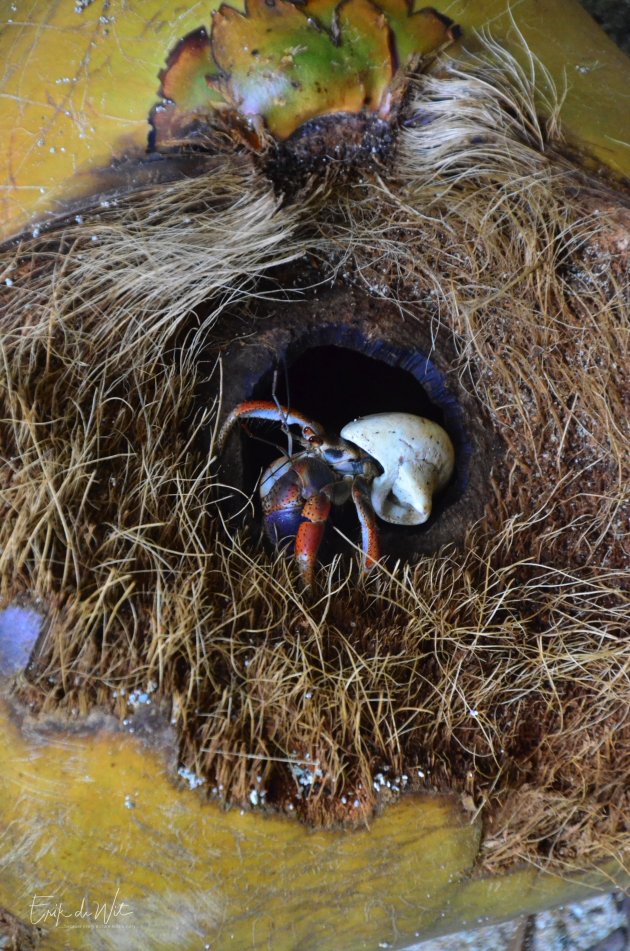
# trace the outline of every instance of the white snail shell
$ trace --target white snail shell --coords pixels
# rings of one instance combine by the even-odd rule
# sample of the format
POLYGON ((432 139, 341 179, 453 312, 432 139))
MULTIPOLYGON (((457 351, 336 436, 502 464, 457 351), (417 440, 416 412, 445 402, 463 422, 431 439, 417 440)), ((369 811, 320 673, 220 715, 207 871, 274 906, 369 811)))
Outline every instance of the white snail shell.
POLYGON ((455 457, 454 447, 448 435, 441 426, 425 418, 402 412, 376 414, 356 419, 341 429, 341 436, 357 445, 378 461, 384 471, 373 480, 371 491, 374 510, 386 522, 403 525, 417 525, 426 522, 431 512, 433 495, 447 484, 453 473, 455 457))

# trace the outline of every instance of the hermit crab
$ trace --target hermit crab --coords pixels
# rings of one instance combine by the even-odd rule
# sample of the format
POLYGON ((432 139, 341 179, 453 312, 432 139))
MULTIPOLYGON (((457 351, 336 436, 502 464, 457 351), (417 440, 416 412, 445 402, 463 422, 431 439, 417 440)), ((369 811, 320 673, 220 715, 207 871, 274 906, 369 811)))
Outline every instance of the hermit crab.
POLYGON ((297 452, 288 451, 273 462, 262 473, 259 489, 266 535, 275 544, 290 541, 306 587, 313 583, 317 555, 333 504, 342 504, 352 497, 361 527, 364 567, 368 571, 380 557, 377 516, 387 522, 403 525, 420 525, 430 517, 433 495, 447 484, 453 474, 455 454, 449 435, 435 422, 407 413, 382 413, 356 419, 342 428, 340 435, 329 434, 322 425, 298 412, 271 401, 246 401, 236 406, 228 416, 219 434, 219 451, 224 448, 228 436, 237 420, 258 419, 281 423, 290 439, 295 438, 302 448, 297 452), (293 435, 289 427, 299 427, 299 433, 293 435))

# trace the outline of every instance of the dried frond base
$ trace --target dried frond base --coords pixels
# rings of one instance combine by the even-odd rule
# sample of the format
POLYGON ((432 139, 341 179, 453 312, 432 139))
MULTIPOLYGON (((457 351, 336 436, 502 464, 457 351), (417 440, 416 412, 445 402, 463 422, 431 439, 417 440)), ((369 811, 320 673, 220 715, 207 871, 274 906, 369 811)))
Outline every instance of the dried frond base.
POLYGON ((403 787, 425 785, 462 790, 469 808, 487 818, 486 863, 494 868, 520 859, 584 864, 628 849, 630 748, 630 609, 628 216, 623 206, 560 160, 553 109, 544 125, 537 117, 541 89, 554 92, 534 63, 528 72, 490 44, 483 58, 420 77, 392 166, 359 182, 321 185, 294 202, 282 202, 252 161, 226 153, 207 160, 205 173, 137 194, 4 252, 0 274, 11 279, 2 316, 2 520, 0 527, 2 598, 39 597, 48 609, 47 634, 20 693, 38 708, 83 712, 98 703, 126 716, 128 692, 155 682, 159 696, 173 698, 183 761, 226 801, 294 808, 310 822, 359 821, 403 787), (346 282, 397 304, 412 346, 416 326, 455 355, 448 372, 468 391, 503 449, 493 461, 492 503, 459 550, 444 550, 411 564, 384 565, 362 581, 349 561, 321 567, 317 596, 305 598, 290 560, 265 551, 222 512, 224 488, 213 444, 221 391, 219 358, 230 342, 223 327, 256 310, 256 301, 299 293, 279 278, 308 255, 324 281, 346 282))

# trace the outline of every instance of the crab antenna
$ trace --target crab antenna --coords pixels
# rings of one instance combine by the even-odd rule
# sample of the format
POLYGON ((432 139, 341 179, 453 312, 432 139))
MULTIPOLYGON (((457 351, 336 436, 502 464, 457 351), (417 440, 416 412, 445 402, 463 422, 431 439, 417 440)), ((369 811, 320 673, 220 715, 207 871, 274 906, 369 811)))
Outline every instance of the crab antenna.
MULTIPOLYGON (((283 429, 287 437, 287 454, 292 457, 293 454, 293 437, 286 419, 286 415, 284 415, 283 429)), ((274 368, 272 391, 273 400, 279 412, 282 412, 282 407, 277 397, 278 368, 274 368)), ((286 374, 286 363, 284 364, 285 372, 285 391, 287 400, 290 400, 288 385, 288 378, 286 374)))
POLYGON ((270 439, 266 438, 251 431, 251 429, 244 423, 242 423, 242 427, 248 436, 255 441, 267 446, 271 447, 281 455, 286 456, 290 454, 278 443, 270 439))

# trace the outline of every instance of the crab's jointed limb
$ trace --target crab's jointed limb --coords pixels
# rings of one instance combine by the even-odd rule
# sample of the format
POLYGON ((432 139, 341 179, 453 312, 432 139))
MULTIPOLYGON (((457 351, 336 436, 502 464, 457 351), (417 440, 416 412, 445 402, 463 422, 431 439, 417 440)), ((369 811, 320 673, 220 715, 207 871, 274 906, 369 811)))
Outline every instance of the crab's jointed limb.
POLYGON ((281 406, 273 401, 251 400, 238 404, 227 417, 220 431, 218 441, 219 452, 221 451, 231 430, 236 422, 240 420, 251 418, 281 422, 285 427, 296 425, 301 427, 303 438, 308 439, 320 437, 324 434, 323 427, 300 413, 281 406))
POLYGON ((304 447, 302 451, 281 456, 268 466, 261 477, 260 492, 266 534, 275 545, 287 540, 293 549, 305 586, 312 585, 317 556, 333 504, 342 504, 352 497, 361 526, 365 569, 370 570, 380 557, 376 519, 370 500, 369 484, 381 469, 368 454, 341 437, 327 434, 321 424, 301 414, 270 401, 248 401, 238 405, 229 415, 219 434, 219 448, 223 447, 235 422, 250 419, 269 420, 283 424, 287 430, 291 426, 299 426, 300 431, 295 438, 304 447))
POLYGON ((381 556, 378 531, 375 512, 370 495, 370 485, 365 478, 358 476, 353 480, 351 492, 361 527, 362 537, 362 547, 365 557, 365 569, 368 570, 376 564, 381 556))

